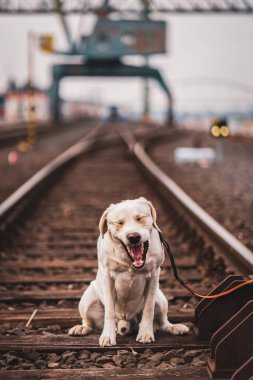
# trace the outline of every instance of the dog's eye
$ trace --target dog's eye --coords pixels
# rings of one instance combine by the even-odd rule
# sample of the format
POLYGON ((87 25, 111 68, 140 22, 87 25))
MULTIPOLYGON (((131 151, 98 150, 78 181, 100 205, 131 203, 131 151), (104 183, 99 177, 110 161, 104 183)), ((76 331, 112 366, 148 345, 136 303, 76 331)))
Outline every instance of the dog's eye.
POLYGON ((137 216, 136 219, 138 222, 144 219, 146 217, 144 216, 137 216))
POLYGON ((122 220, 118 221, 115 223, 121 226, 124 224, 124 221, 120 221, 122 220))

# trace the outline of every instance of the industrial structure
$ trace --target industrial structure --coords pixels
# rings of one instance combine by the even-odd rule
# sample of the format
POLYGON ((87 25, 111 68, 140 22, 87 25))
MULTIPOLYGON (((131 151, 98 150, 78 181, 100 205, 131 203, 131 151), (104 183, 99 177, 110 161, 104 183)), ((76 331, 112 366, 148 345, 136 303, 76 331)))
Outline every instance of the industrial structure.
POLYGON ((149 56, 166 53, 166 23, 149 18, 151 14, 171 14, 175 13, 188 14, 253 14, 253 0, 231 0, 227 1, 217 0, 192 0, 188 1, 180 0, 141 0, 137 1, 101 0, 96 1, 86 0, 75 1, 69 0, 48 0, 29 2, 18 0, 0 0, 0 14, 18 15, 46 14, 57 13, 60 17, 68 45, 67 51, 58 51, 51 35, 40 36, 40 44, 42 49, 53 54, 81 57, 81 63, 75 64, 57 64, 52 67, 52 80, 49 92, 51 107, 51 115, 55 121, 61 119, 61 101, 59 93, 60 82, 63 78, 76 76, 101 77, 139 77, 145 80, 143 113, 145 117, 149 115, 149 93, 148 80, 153 79, 157 81, 166 96, 168 106, 167 119, 167 124, 171 126, 173 118, 173 99, 169 85, 158 70, 149 64, 149 56), (97 21, 93 30, 89 35, 80 35, 78 40, 72 38, 66 16, 74 13, 82 15, 94 13, 97 17, 97 21), (122 60, 123 56, 142 55, 144 64, 137 66, 124 64, 122 60))

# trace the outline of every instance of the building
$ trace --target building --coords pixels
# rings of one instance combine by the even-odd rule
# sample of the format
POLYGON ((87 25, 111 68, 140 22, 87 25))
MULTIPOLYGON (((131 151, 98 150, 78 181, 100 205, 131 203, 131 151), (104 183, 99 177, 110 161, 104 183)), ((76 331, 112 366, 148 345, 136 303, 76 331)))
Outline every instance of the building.
POLYGON ((27 84, 22 87, 17 87, 14 81, 10 81, 7 92, 6 91, 4 102, 4 116, 5 122, 10 123, 15 123, 27 121, 29 118, 29 110, 33 110, 35 119, 37 121, 43 122, 48 120, 50 115, 49 104, 49 98, 47 92, 43 90, 39 89, 35 87, 32 88, 27 84))

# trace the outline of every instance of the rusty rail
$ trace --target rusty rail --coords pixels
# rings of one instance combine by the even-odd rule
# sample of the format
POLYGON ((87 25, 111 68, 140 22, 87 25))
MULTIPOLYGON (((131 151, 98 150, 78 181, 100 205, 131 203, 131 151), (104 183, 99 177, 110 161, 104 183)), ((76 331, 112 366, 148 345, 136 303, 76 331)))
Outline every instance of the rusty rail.
POLYGON ((162 186, 164 192, 168 197, 173 198, 188 215, 193 218, 200 228, 202 229, 224 249, 227 250, 228 255, 232 254, 237 263, 242 269, 245 274, 253 274, 253 252, 250 250, 237 239, 219 223, 212 217, 191 198, 166 174, 155 163, 146 152, 144 147, 141 143, 136 141, 132 134, 128 131, 120 132, 121 137, 124 139, 130 150, 138 161, 149 175, 151 175, 153 180, 156 180, 158 186, 162 186))
POLYGON ((20 212, 19 206, 21 206, 21 202, 47 182, 46 181, 53 175, 57 173, 59 169, 61 169, 72 161, 81 154, 86 152, 90 150, 94 144, 100 132, 101 128, 104 123, 100 122, 94 129, 90 131, 82 138, 76 143, 62 153, 46 165, 36 173, 13 193, 3 202, 0 205, 0 231, 4 230, 8 224, 10 220, 16 218, 16 211, 20 212))

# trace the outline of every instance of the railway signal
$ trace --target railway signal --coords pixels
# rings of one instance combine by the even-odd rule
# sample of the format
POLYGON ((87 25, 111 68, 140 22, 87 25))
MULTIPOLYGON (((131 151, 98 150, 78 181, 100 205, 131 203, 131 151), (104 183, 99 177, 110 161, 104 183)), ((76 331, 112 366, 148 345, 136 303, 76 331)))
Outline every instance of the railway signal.
POLYGON ((221 119, 215 118, 212 123, 211 129, 211 133, 214 138, 224 138, 228 137, 230 133, 229 128, 227 124, 227 122, 225 118, 221 119))
POLYGON ((230 133, 228 125, 226 118, 216 118, 212 120, 212 124, 210 130, 211 134, 214 138, 218 139, 216 152, 217 158, 217 162, 220 163, 223 161, 224 157, 224 153, 223 138, 227 138, 228 137, 230 133))
POLYGON ((52 35, 41 35, 39 38, 39 42, 41 50, 48 53, 52 53, 54 50, 54 39, 52 35))

